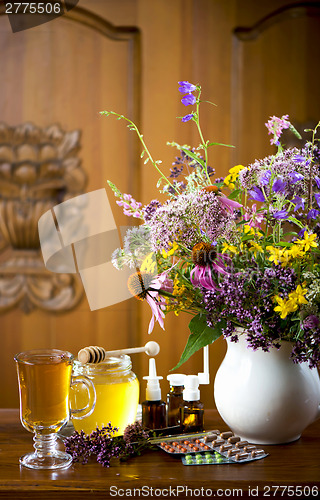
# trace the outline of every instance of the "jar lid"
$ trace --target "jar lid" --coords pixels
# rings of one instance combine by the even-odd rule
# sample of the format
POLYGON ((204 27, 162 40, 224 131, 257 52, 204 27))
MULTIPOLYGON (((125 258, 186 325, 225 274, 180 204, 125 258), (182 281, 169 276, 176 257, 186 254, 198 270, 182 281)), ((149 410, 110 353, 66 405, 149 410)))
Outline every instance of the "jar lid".
POLYGON ((89 363, 81 364, 78 360, 74 360, 73 365, 76 373, 89 375, 107 373, 112 374, 118 373, 124 371, 130 371, 132 367, 132 362, 130 356, 123 354, 122 355, 106 357, 105 360, 99 363, 89 363))

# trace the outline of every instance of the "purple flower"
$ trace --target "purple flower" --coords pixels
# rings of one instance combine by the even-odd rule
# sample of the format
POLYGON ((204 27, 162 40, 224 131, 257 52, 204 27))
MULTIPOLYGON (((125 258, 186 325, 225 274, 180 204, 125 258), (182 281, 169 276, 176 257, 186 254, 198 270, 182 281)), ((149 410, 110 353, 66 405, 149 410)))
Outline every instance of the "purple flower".
POLYGON ((233 210, 239 208, 241 208, 243 205, 235 201, 230 199, 224 195, 222 193, 219 197, 218 195, 218 200, 220 203, 220 205, 230 212, 233 213, 233 210))
POLYGON ((303 328, 309 329, 313 329, 318 327, 319 325, 319 319, 317 316, 313 315, 310 315, 304 319, 303 324, 303 328))
POLYGON ((255 186, 247 193, 249 193, 251 197, 250 199, 257 201, 264 202, 265 200, 264 194, 263 193, 261 189, 255 186))
POLYGON ((296 212, 297 210, 301 208, 303 210, 304 210, 305 202, 305 200, 297 195, 296 195, 294 199, 292 201, 295 205, 294 211, 296 212))
POLYGON ((316 178, 314 178, 316 182, 317 188, 320 189, 320 178, 316 176, 314 177, 316 178))
POLYGON ((284 220, 288 218, 288 212, 284 209, 282 210, 280 210, 273 213, 273 217, 277 220, 284 220))
POLYGON ((179 91, 184 94, 190 93, 195 91, 196 90, 196 86, 192 84, 187 81, 180 81, 178 82, 180 86, 179 89, 179 91))
POLYGON ((304 155, 298 154, 293 157, 293 161, 297 163, 304 162, 305 162, 306 159, 304 155))
POLYGON ((304 155, 298 154, 293 157, 293 161, 297 163, 305 163, 306 167, 307 166, 311 163, 311 159, 310 158, 306 158, 304 155))
POLYGON ((269 141, 273 144, 279 145, 279 139, 281 135, 283 130, 289 128, 291 124, 288 120, 289 116, 288 115, 284 115, 280 118, 279 118, 275 116, 270 117, 269 121, 265 124, 268 130, 268 134, 273 134, 273 138, 269 141))
POLYGON ((259 213, 257 213, 257 208, 256 204, 253 204, 251 209, 248 208, 246 213, 245 213, 243 217, 245 221, 247 221, 249 226, 252 227, 257 227, 261 229, 261 224, 264 219, 264 215, 265 213, 264 211, 259 213))
POLYGON ((267 170, 261 178, 260 180, 260 184, 263 186, 268 185, 270 181, 271 175, 271 171, 269 170, 267 170))
POLYGON ((304 233, 307 232, 308 234, 308 229, 309 228, 305 227, 301 229, 298 234, 299 238, 303 238, 304 237, 304 233))
POLYGON ((196 103, 196 97, 192 94, 186 94, 181 100, 181 101, 185 106, 192 105, 196 103))
POLYGON ((314 196, 319 207, 320 207, 320 195, 319 193, 315 193, 314 196))
POLYGON ((318 216, 320 212, 318 211, 320 210, 312 209, 308 212, 307 217, 308 221, 310 219, 316 219, 318 216))
POLYGON ((304 179, 304 177, 303 175, 299 173, 294 171, 294 172, 289 173, 289 175, 291 179, 291 183, 295 183, 303 179, 304 179))
POLYGON ((279 178, 274 181, 272 188, 275 193, 284 193, 286 187, 286 183, 280 178, 279 178))
POLYGON ((186 122, 192 119, 193 119, 193 114, 191 113, 192 114, 188 114, 183 117, 182 118, 182 122, 186 122))

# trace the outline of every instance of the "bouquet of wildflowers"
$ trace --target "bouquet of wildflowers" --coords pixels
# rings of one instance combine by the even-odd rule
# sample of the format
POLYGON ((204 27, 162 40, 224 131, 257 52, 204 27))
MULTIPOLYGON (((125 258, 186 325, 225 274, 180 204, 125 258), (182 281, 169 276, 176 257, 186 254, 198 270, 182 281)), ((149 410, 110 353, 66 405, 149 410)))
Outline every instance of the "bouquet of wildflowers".
POLYGON ((142 223, 129 229, 124 239, 124 246, 113 253, 113 264, 119 269, 128 265, 133 271, 128 282, 129 289, 136 298, 147 301, 151 308, 152 316, 149 327, 150 334, 156 320, 163 329, 165 315, 172 311, 178 314, 182 311, 191 314, 190 335, 177 367, 185 361, 198 349, 213 342, 221 335, 237 343, 240 327, 246 336, 249 348, 268 351, 271 346, 279 347, 283 340, 292 342, 292 358, 294 362, 308 361, 311 368, 320 361, 320 271, 319 248, 320 226, 320 151, 316 134, 320 123, 312 130, 308 130, 311 139, 300 148, 285 149, 280 141, 283 129, 288 129, 301 138, 287 116, 271 117, 266 126, 277 152, 246 166, 240 165, 233 167, 225 178, 217 178, 208 161, 210 148, 218 145, 229 146, 205 140, 199 123, 199 109, 201 102, 201 86, 182 81, 178 90, 183 94, 182 103, 194 109, 182 118, 182 122, 193 121, 199 132, 200 144, 195 148, 169 143, 179 150, 168 177, 160 169, 161 162, 153 159, 140 132, 132 121, 113 112, 104 111, 100 114, 113 115, 128 122, 128 127, 136 132, 143 146, 142 157, 156 168, 160 176, 158 187, 166 201, 152 200, 144 207, 129 194, 122 194, 114 184, 109 183, 126 215, 140 219, 142 223))

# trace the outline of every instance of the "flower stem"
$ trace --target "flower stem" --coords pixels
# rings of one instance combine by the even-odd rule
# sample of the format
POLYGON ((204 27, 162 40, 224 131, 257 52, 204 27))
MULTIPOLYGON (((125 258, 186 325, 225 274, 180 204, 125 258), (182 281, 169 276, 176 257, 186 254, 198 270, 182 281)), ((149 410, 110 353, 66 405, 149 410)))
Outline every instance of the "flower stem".
POLYGON ((154 160, 151 154, 144 141, 143 136, 140 132, 136 124, 126 117, 115 112, 111 111, 101 111, 100 114, 105 115, 114 115, 118 117, 118 119, 122 119, 126 120, 129 124, 128 126, 130 130, 134 130, 136 132, 143 147, 144 152, 146 152, 147 156, 145 163, 150 160, 153 165, 156 169, 160 175, 170 186, 173 189, 179 194, 178 190, 169 180, 163 173, 158 166, 158 162, 154 160))

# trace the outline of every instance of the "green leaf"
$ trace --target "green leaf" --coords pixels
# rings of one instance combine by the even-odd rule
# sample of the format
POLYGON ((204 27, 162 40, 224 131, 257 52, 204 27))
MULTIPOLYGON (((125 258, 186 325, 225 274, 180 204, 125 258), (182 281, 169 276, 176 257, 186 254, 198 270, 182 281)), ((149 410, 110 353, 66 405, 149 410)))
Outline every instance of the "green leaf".
POLYGON ((235 147, 234 145, 230 145, 222 143, 211 142, 213 143, 209 143, 208 146, 208 147, 211 146, 216 146, 214 145, 223 146, 230 147, 234 148, 235 147))
POLYGON ((237 189, 233 191, 232 191, 228 197, 228 198, 232 200, 238 198, 241 194, 241 190, 237 189))
POLYGON ((301 228, 305 227, 304 226, 301 222, 302 221, 300 221, 294 217, 290 216, 288 218, 289 222, 290 221, 297 225, 301 228))
POLYGON ((202 165, 203 168, 205 168, 205 162, 194 153, 186 148, 181 147, 182 151, 188 156, 192 158, 197 162, 202 165))
POLYGON ((184 350, 178 363, 172 370, 174 370, 178 368, 185 362, 197 351, 203 347, 213 342, 222 335, 222 328, 226 326, 225 320, 221 320, 220 322, 216 324, 214 328, 208 327, 206 321, 206 316, 200 313, 191 320, 189 324, 190 334, 186 345, 184 350))

